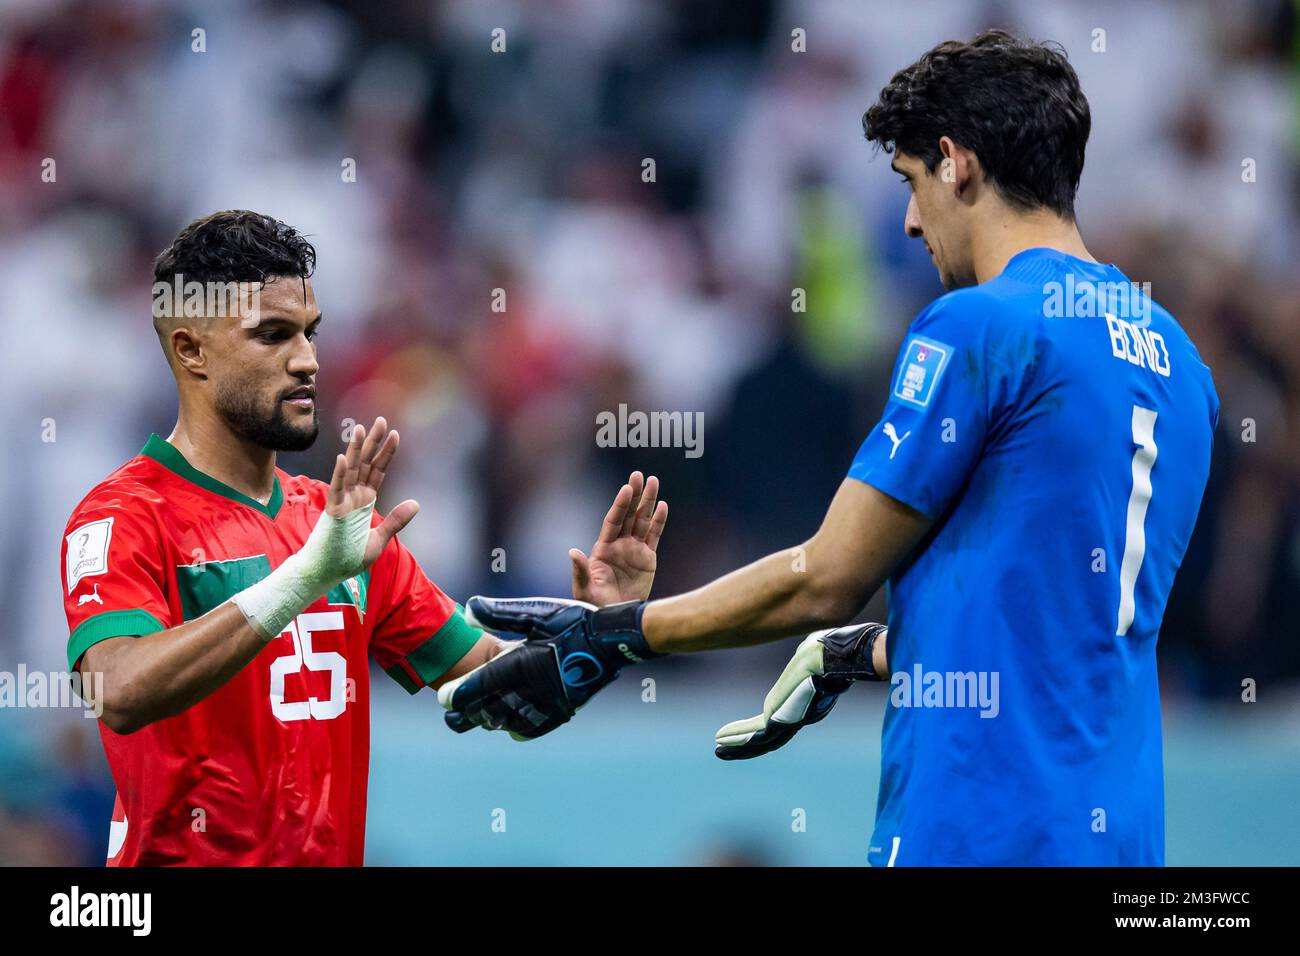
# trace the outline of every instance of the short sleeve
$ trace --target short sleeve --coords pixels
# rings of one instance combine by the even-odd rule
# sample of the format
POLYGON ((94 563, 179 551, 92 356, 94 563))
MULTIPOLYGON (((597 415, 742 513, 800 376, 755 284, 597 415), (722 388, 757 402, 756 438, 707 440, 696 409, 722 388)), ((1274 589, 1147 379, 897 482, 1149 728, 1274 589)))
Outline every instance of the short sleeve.
POLYGON ((888 401, 880 420, 859 448, 847 476, 866 483, 936 520, 948 507, 979 461, 989 427, 988 388, 985 337, 986 323, 977 299, 947 296, 930 305, 912 324, 895 363, 888 401))
POLYGON ((61 550, 63 595, 70 634, 67 649, 70 672, 75 672, 81 657, 88 648, 101 641, 118 636, 148 634, 174 626, 168 598, 168 567, 162 535, 152 518, 126 493, 89 497, 74 512, 67 525, 61 550))
POLYGON ((394 537, 376 564, 378 616, 371 636, 371 652, 384 671, 412 694, 437 680, 469 651, 484 633, 465 619, 461 608, 428 579, 412 554, 394 537))

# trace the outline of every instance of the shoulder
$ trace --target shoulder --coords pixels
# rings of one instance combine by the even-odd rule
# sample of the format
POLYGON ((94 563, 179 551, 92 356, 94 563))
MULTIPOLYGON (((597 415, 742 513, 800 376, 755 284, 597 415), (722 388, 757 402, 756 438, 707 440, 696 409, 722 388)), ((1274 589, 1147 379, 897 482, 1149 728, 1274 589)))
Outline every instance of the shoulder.
POLYGON ((1015 324, 1023 324, 1023 315, 1027 308, 1023 287, 1019 284, 1006 282, 1000 278, 978 285, 952 290, 935 300, 919 313, 909 329, 909 334, 923 334, 927 331, 947 334, 959 343, 969 344, 983 341, 990 332, 1015 324))
POLYGON ((114 522, 143 527, 155 527, 158 513, 165 505, 167 498, 160 472, 166 471, 146 456, 138 455, 117 469, 93 487, 74 508, 67 524, 69 532, 84 523, 112 518, 114 522))
POLYGON ((1173 361, 1177 362, 1180 371, 1186 370, 1209 406, 1212 416, 1216 420, 1220 401, 1215 385, 1212 371, 1201 355, 1191 337, 1172 313, 1155 301, 1150 300, 1152 330, 1160 333, 1173 361))
POLYGON ((1196 365, 1205 369, 1208 374, 1209 370, 1190 336, 1172 313, 1154 300, 1150 300, 1151 319, 1150 323, 1154 331, 1162 333, 1167 345, 1171 345, 1192 360, 1196 365))
POLYGON ((978 366, 995 359, 1003 351, 1007 338, 1032 339, 1038 323, 1026 321, 1026 306, 1016 290, 1009 290, 999 279, 984 284, 953 290, 935 300, 919 313, 909 327, 905 353, 910 354, 920 348, 940 349, 945 362, 960 355, 964 364, 978 366))
POLYGON ((985 401, 1002 403, 1021 390, 1039 367, 1047 347, 1042 290, 1010 277, 1000 276, 985 283, 953 290, 932 302, 911 324, 901 358, 904 368, 910 370, 918 357, 937 356, 936 378, 945 371, 971 393, 979 393, 985 401))

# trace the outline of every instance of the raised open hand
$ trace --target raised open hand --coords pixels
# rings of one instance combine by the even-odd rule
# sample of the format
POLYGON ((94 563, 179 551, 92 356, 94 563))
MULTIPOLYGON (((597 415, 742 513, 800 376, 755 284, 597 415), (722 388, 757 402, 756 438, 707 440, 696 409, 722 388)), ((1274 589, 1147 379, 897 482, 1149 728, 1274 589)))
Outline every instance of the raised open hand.
MULTIPOLYGON (((378 491, 400 444, 397 430, 389 430, 385 418, 377 417, 369 434, 360 424, 355 426, 346 452, 337 456, 327 495, 326 513, 337 518, 375 503, 378 491)), ((411 498, 393 507, 380 525, 371 529, 364 553, 363 569, 373 564, 388 543, 419 511, 419 504, 411 498)))
POLYGON ((654 475, 644 480, 641 472, 634 471, 625 485, 620 488, 605 518, 589 557, 577 548, 569 551, 572 564, 572 589, 574 598, 598 606, 648 598, 657 568, 657 547, 667 519, 667 501, 658 501, 659 481, 654 475))

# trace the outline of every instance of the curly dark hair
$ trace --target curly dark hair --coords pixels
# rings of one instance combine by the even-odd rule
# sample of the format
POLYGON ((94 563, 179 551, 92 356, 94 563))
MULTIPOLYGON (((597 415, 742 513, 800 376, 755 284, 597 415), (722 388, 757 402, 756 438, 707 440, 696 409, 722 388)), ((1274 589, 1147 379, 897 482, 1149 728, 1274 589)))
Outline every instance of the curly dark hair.
POLYGON ((315 247, 291 226, 270 216, 247 210, 227 210, 210 214, 190 222, 157 258, 154 265, 154 281, 170 283, 178 273, 185 281, 244 282, 264 281, 277 277, 310 277, 316 265, 315 247))
POLYGON ((1076 74, 1059 45, 1031 43, 1001 30, 988 30, 969 42, 947 41, 934 47, 911 65, 897 72, 883 89, 878 100, 863 116, 864 136, 888 152, 896 150, 919 158, 932 174, 942 157, 937 142, 944 134, 975 153, 986 175, 1010 204, 1022 209, 1046 207, 1071 220, 1091 125, 1090 110, 1076 74))

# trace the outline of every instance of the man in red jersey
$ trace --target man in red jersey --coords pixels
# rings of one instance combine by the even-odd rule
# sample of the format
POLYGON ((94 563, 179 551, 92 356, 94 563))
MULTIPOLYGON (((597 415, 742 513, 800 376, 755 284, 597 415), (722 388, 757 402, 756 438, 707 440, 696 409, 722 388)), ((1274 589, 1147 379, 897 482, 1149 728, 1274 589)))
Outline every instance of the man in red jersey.
MULTIPOLYGON (((155 263, 155 325, 179 390, 179 419, 168 440, 152 434, 141 452, 90 491, 69 519, 62 554, 70 668, 103 675, 101 698, 101 735, 119 794, 110 829, 109 865, 360 865, 363 861, 369 746, 369 654, 411 694, 464 674, 510 646, 466 621, 459 607, 430 581, 395 536, 419 511, 415 500, 402 501, 382 517, 374 510, 377 493, 398 449, 399 435, 378 417, 370 430, 356 426, 328 484, 276 468, 276 451, 307 449, 318 434, 315 400, 317 308, 310 280, 316 252, 292 227, 251 211, 216 212, 189 225, 155 263), (233 312, 216 305, 223 287, 238 287, 233 312)), ((574 597, 599 605, 645 597, 653 580, 657 545, 667 515, 655 479, 635 473, 615 498, 590 557, 573 550, 574 597)))

